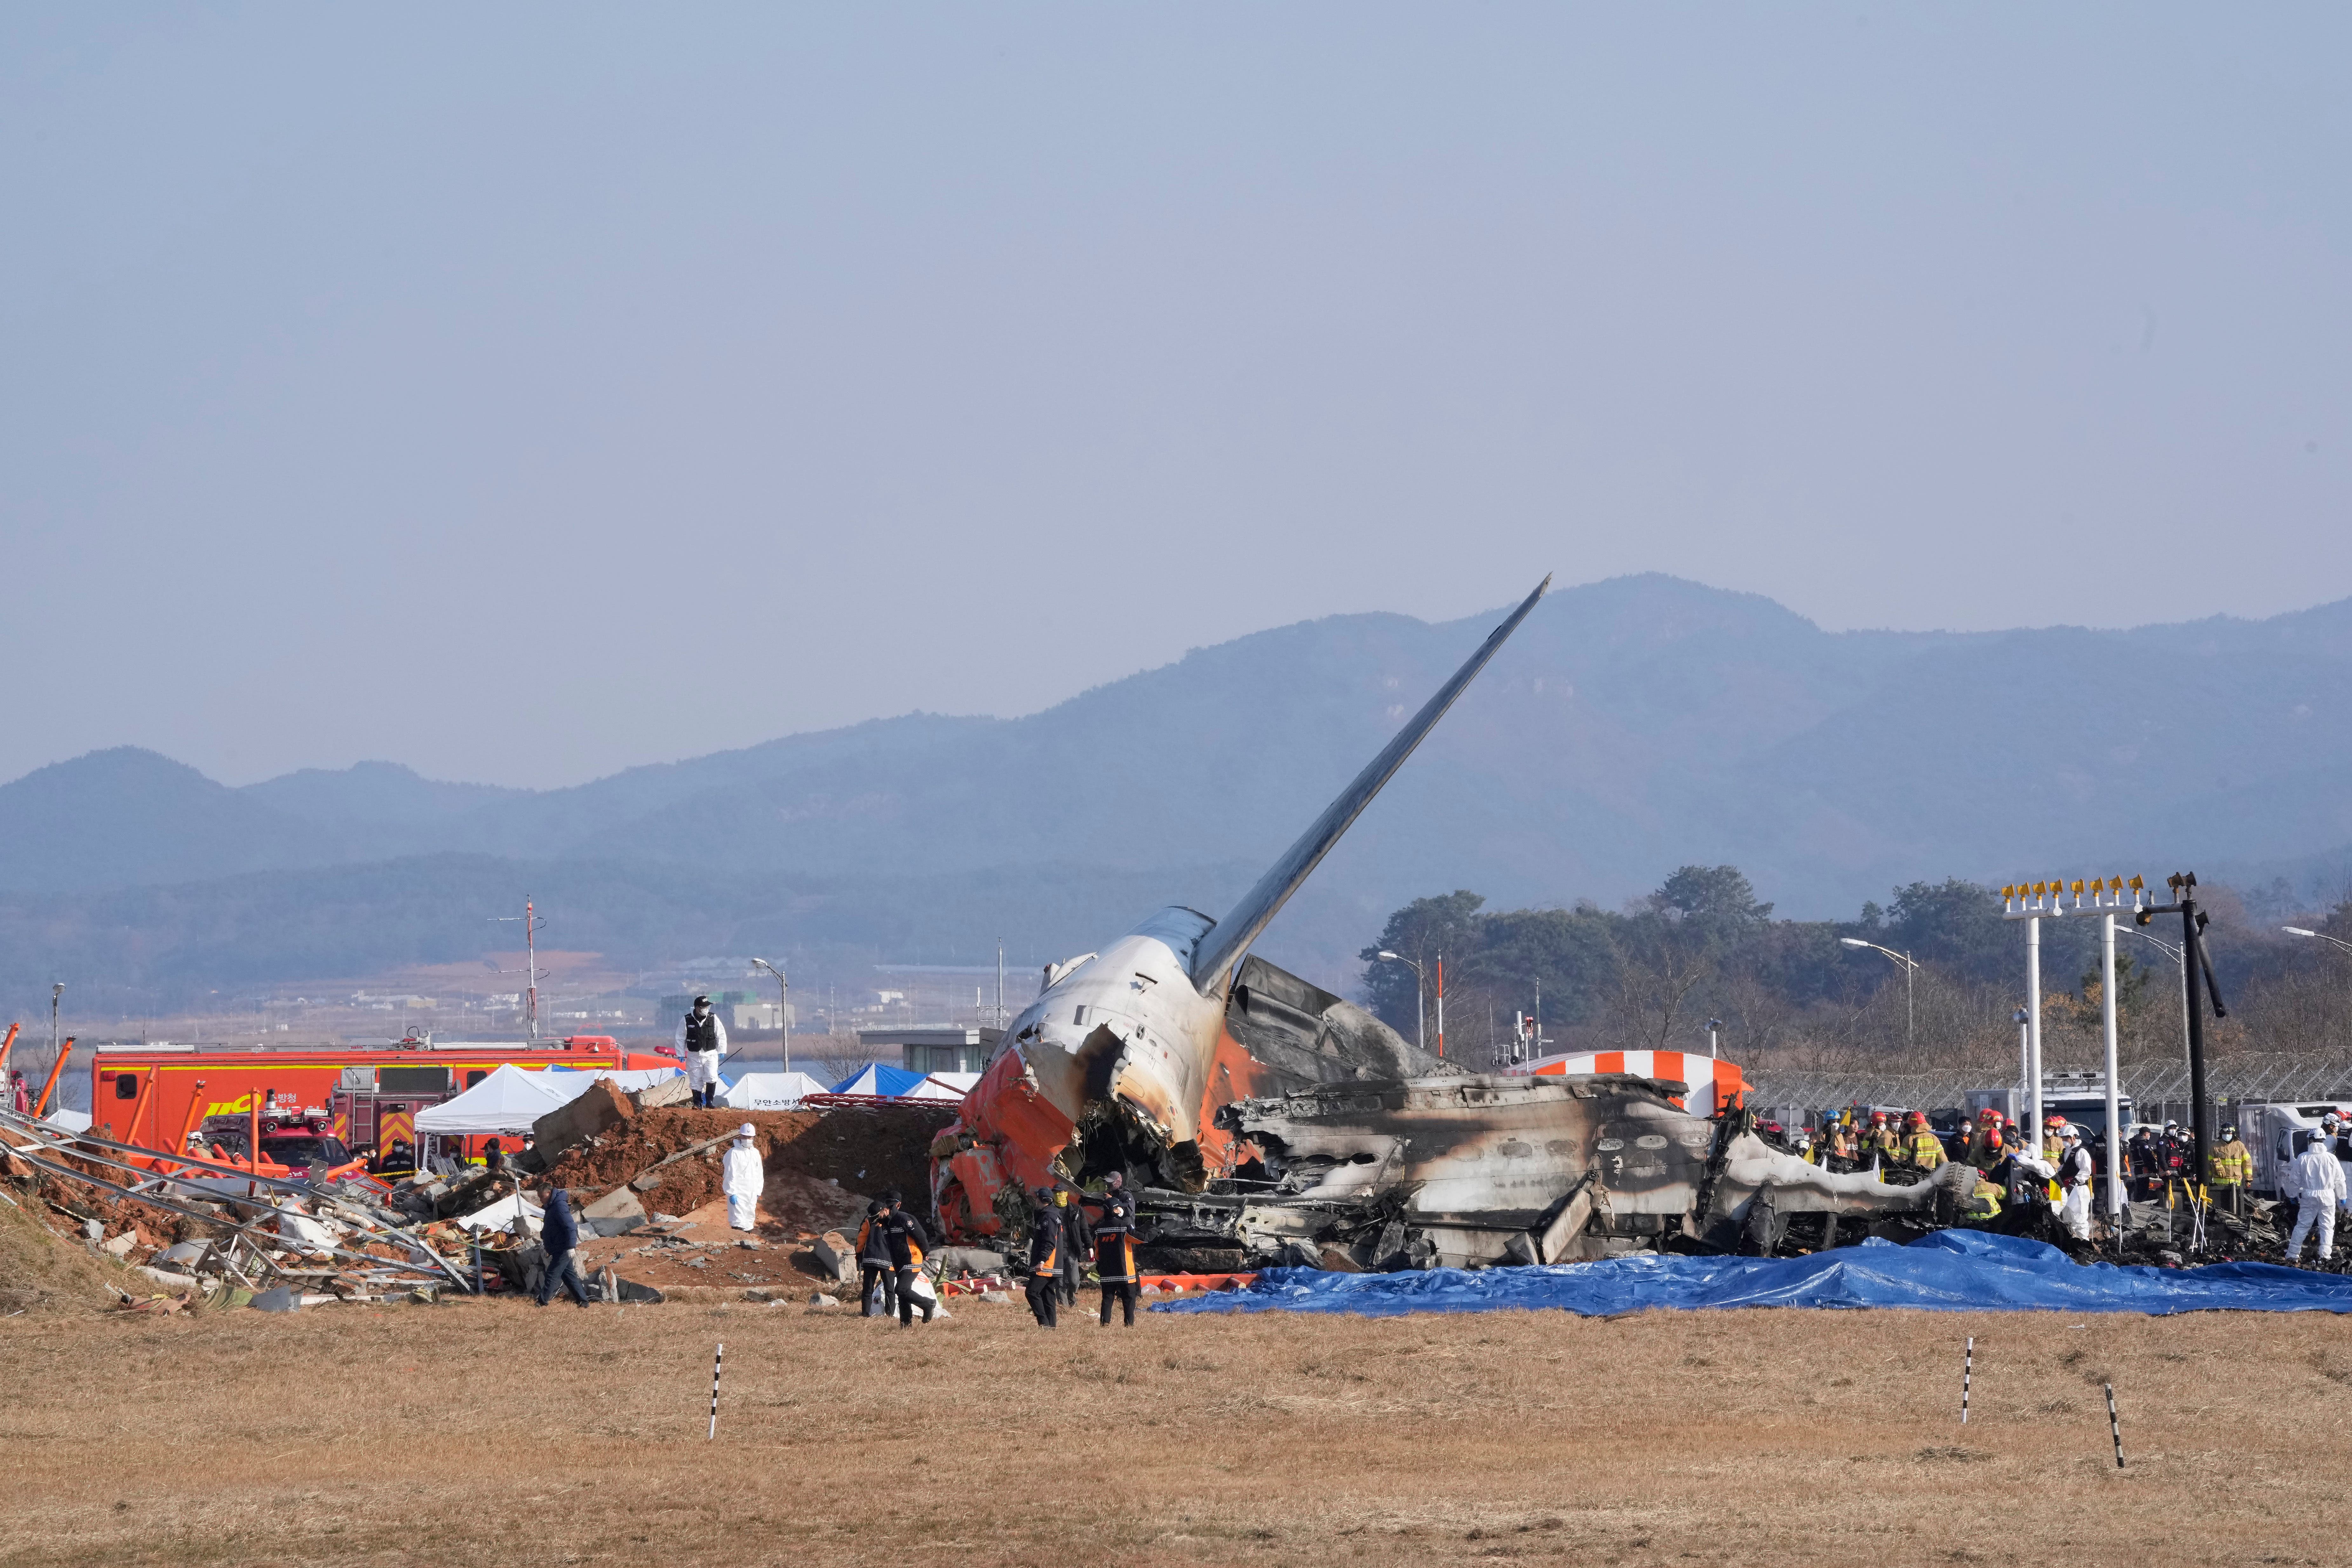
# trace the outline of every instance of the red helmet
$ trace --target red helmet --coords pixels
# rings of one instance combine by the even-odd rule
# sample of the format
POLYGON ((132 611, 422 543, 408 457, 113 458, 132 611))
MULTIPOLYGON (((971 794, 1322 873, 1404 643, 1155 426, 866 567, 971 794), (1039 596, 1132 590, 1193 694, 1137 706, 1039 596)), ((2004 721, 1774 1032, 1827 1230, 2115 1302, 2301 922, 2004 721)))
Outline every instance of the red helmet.
POLYGON ((1871 1121, 1874 1123, 1886 1123, 1889 1120, 1888 1113, 1882 1110, 1871 1112, 1871 1121))
POLYGON ((1928 1120, 1926 1113, 1915 1110, 1909 1113, 1908 1125, 1915 1130, 1926 1129, 1928 1125, 1928 1120))
POLYGON ((2045 1128, 2052 1129, 2063 1128, 2067 1124, 2066 1120, 2063 1115, 2053 1113, 2045 1118, 2045 1128))

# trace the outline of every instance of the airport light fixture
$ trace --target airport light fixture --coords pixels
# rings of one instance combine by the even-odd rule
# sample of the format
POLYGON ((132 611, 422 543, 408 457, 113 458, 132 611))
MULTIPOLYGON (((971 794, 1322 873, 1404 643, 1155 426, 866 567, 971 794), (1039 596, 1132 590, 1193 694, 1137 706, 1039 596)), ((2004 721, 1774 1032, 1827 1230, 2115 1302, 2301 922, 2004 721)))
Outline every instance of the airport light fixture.
POLYGON ((1910 1047, 1916 1050, 1916 1014, 1914 995, 1914 977, 1918 965, 1907 952, 1900 952, 1861 939, 1849 937, 1840 939, 1841 944, 1852 949, 1866 949, 1881 952, 1904 969, 1906 984, 1906 1039, 1910 1047))
POLYGON ((782 971, 764 959, 755 957, 751 961, 755 966, 766 970, 778 980, 780 988, 779 1019, 780 1036, 780 1051, 782 1062, 782 1071, 790 1073, 788 983, 782 971))
POLYGON ((2121 1215, 2125 1200, 2121 1160, 2115 963, 2116 914, 2138 915, 2147 903, 2143 879, 2136 875, 2126 882, 2119 878, 2021 882, 2001 888, 2002 919, 2026 921, 2029 998, 2023 1012, 2028 1058, 2026 1089, 2030 1103, 2029 1147, 2039 1147, 2044 1115, 2041 1041, 2040 926, 2042 920, 2097 915, 2101 918, 2102 1012, 2107 1155, 2107 1208, 2111 1218, 2121 1215))
POLYGON ((1402 963, 1411 968, 1416 976, 1416 1047, 1426 1050, 1423 965, 1414 960, 1387 950, 1381 950, 1376 954, 1377 959, 1402 963))
POLYGON ((2309 929, 2284 925, 2281 929, 2284 932, 2304 938, 2319 940, 2352 952, 2352 943, 2309 929))
POLYGON ((1722 1025, 1721 1019, 1711 1017, 1705 1022, 1709 1035, 1710 1055, 1711 1059, 1718 1057, 1717 1036, 1722 1025))

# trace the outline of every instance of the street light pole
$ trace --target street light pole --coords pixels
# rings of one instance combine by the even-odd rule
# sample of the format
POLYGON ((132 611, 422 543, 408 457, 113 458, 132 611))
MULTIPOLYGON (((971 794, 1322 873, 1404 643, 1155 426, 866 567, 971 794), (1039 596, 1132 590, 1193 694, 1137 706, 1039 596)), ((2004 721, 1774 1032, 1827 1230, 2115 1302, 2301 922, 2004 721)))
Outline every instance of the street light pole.
POLYGON ((1840 938, 1841 945, 1855 949, 1867 949, 1880 952, 1903 968, 1906 983, 1906 1040, 1910 1047, 1916 1050, 1916 1012, 1913 985, 1913 977, 1918 966, 1906 951, 1901 953, 1860 938, 1840 938))
MULTIPOLYGON (((2183 963, 2183 955, 2180 950, 2167 942, 2134 927, 2118 927, 2122 932, 2138 937, 2155 946, 2178 966, 2183 963)), ((2182 1015, 2184 1033, 2184 1065, 2189 1061, 2188 1027, 2188 994, 2186 972, 2182 969, 2179 994, 2183 1009, 2182 1015)))
POLYGON ((1425 1051, 1426 1044, 1423 976, 1422 965, 1413 960, 1386 950, 1381 950, 1376 955, 1377 959, 1404 963, 1412 969, 1416 978, 1416 1047, 1425 1051))
POLYGON ((1722 1025, 1718 1018, 1710 1017, 1706 1023, 1709 1037, 1710 1059, 1718 1058, 1717 1036, 1722 1025))
POLYGON ((58 1043, 59 998, 65 986, 63 983, 53 984, 52 1005, 52 1028, 51 1033, 52 1058, 56 1058, 58 1043))
POLYGON ((780 1036, 780 1052, 782 1063, 782 1071, 790 1073, 789 1037, 790 1022, 788 1000, 788 983, 782 971, 764 959, 755 958, 751 962, 759 967, 766 970, 778 980, 780 988, 779 1019, 780 1036))
POLYGON ((2319 940, 2348 952, 2352 952, 2352 943, 2309 929, 2284 925, 2281 930, 2286 933, 2305 938, 2319 940))

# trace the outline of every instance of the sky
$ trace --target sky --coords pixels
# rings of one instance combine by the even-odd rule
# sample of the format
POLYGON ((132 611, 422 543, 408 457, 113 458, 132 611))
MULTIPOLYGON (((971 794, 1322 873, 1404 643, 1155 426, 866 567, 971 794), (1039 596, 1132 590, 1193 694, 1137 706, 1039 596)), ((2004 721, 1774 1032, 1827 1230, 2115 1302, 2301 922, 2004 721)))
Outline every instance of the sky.
POLYGON ((1504 605, 1547 570, 1565 584, 1652 570, 1769 595, 1830 627, 1980 628, 2263 616, 2352 595, 2352 13, 2339 6, 1349 5, 609 7, 8 6, 0 26, 0 561, 6 568, 0 779, 103 745, 149 745, 229 783, 386 757, 435 776, 539 787, 906 710, 1016 714, 1265 626, 1367 609, 1447 619, 1504 605))

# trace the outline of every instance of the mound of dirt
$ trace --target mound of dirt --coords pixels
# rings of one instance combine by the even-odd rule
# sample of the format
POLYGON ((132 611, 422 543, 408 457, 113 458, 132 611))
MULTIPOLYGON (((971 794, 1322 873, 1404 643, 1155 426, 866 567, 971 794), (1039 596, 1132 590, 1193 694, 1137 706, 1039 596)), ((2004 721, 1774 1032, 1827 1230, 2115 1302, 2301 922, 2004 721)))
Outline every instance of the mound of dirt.
MULTIPOLYGON (((68 1223, 57 1216, 43 1217, 19 1188, 6 1204, 0 1204, 0 1316, 22 1312, 37 1314, 101 1310, 119 1301, 127 1272, 110 1258, 93 1255, 79 1237, 64 1235, 52 1226, 68 1223)), ((142 1279, 136 1282, 141 1289, 154 1289, 142 1279)))
MULTIPOLYGON (((864 1197, 895 1186, 920 1206, 928 1207, 929 1143, 954 1119, 955 1106, 947 1102, 909 1102, 888 1106, 833 1108, 818 1111, 760 1111, 670 1107, 648 1110, 594 1141, 563 1152, 542 1183, 571 1188, 593 1199, 646 1173, 667 1156, 751 1122, 769 1183, 763 1201, 779 1221, 820 1232, 863 1210, 864 1197), (817 1188, 835 1189, 845 1200, 838 1205, 817 1188)), ((723 1143, 659 1169, 657 1185, 639 1194, 649 1210, 682 1215, 719 1196, 723 1143)))

